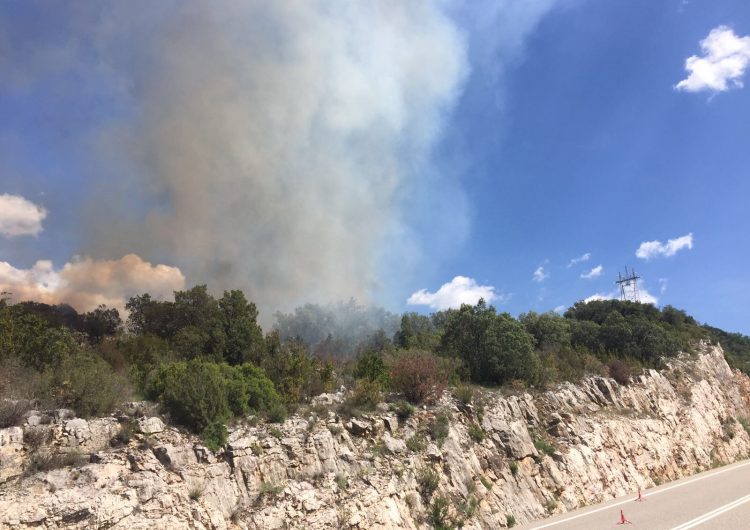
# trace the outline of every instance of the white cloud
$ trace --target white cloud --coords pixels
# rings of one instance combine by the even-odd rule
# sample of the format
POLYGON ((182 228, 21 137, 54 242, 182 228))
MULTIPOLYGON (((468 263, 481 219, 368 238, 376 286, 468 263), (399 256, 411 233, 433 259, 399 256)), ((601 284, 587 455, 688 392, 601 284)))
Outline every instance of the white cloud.
POLYGON ((562 314, 567 308, 567 306, 563 305, 558 305, 560 306, 556 306, 553 310, 553 312, 560 314, 562 314))
POLYGON ((10 292, 12 301, 32 300, 50 304, 67 303, 79 311, 88 311, 103 303, 124 312, 124 306, 128 297, 148 291, 154 298, 164 298, 170 296, 173 291, 184 288, 185 278, 179 268, 163 265, 153 265, 133 253, 116 260, 96 260, 86 257, 77 257, 57 271, 50 260, 38 260, 30 269, 20 269, 0 260, 0 292, 10 292))
POLYGON ((598 265, 590 270, 589 272, 580 274, 580 277, 586 279, 592 279, 600 276, 603 272, 603 267, 602 265, 598 265))
POLYGON ((675 85, 675 89, 689 92, 708 91, 719 92, 734 88, 740 88, 744 85, 741 79, 750 62, 750 36, 740 37, 734 34, 733 30, 726 26, 720 26, 712 30, 707 37, 700 42, 703 53, 702 57, 694 55, 685 60, 685 69, 689 73, 688 77, 675 85))
POLYGON ((658 240, 642 242, 636 252, 636 256, 641 259, 649 260, 658 257, 669 257, 674 255, 679 251, 683 249, 692 249, 693 245, 693 236, 692 233, 672 239, 669 239, 665 245, 658 240))
POLYGON ((668 279, 666 278, 659 278, 658 280, 660 288, 660 294, 662 295, 667 291, 668 285, 668 279))
POLYGON ((424 305, 437 310, 441 310, 459 307, 463 304, 476 304, 481 297, 487 302, 507 300, 507 296, 496 294, 493 286, 480 285, 472 278, 461 276, 456 276, 449 282, 444 284, 434 293, 422 289, 412 294, 406 302, 410 305, 424 305))
MULTIPOLYGON (((614 290, 608 293, 596 293, 582 300, 586 303, 591 302, 589 301, 620 299, 620 294, 619 290, 614 290)), ((658 305, 658 298, 650 293, 645 287, 639 285, 639 299, 641 303, 658 305)))
POLYGON ((580 256, 576 258, 571 259, 567 266, 567 268, 569 268, 579 263, 585 262, 589 260, 591 256, 591 254, 587 252, 580 256))
POLYGON ((543 266, 539 266, 534 272, 532 277, 533 281, 540 282, 542 282, 550 277, 550 273, 545 271, 543 266))
POLYGON ((0 197, 0 234, 9 237, 24 235, 38 235, 42 230, 42 222, 47 215, 47 211, 42 207, 18 195, 2 194, 0 197))

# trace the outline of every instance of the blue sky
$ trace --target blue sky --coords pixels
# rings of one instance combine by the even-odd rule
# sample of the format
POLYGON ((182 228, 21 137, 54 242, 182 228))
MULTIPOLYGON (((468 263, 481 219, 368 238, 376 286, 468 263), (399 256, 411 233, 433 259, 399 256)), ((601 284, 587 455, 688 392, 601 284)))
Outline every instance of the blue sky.
POLYGON ((218 289, 241 287, 260 303, 263 313, 329 297, 371 299, 391 309, 428 311, 480 293, 494 293, 496 307, 514 314, 565 307, 593 295, 611 296, 617 272, 634 266, 659 305, 672 304, 713 325, 750 334, 750 284, 745 265, 749 262, 750 130, 750 76, 750 5, 740 0, 686 1, 502 1, 427 3, 397 9, 310 7, 222 4, 208 15, 198 3, 163 3, 156 14, 145 5, 81 4, 76 9, 33 3, 0 2, 0 196, 24 198, 29 204, 0 202, 0 288, 51 302, 71 300, 81 309, 102 302, 118 306, 125 297, 149 288, 164 296, 185 284, 206 282, 218 289), (736 46, 729 64, 700 46, 714 29, 718 45, 736 46), (707 67, 690 78, 685 61, 693 55, 707 67), (641 244, 654 241, 651 252, 646 259, 635 256, 641 244))

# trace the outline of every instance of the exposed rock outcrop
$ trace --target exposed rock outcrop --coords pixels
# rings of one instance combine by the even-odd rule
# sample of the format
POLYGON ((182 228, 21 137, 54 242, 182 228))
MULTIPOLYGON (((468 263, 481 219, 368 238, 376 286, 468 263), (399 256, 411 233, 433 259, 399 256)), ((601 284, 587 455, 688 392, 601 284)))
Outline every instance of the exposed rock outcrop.
POLYGON ((749 455, 750 437, 739 422, 748 415, 750 379, 729 369, 720 349, 703 345, 700 354, 673 359, 664 371, 649 370, 626 387, 598 376, 542 393, 504 396, 499 392, 483 392, 480 406, 463 406, 446 394, 436 406, 419 409, 409 418, 400 420, 390 411, 346 420, 320 410, 323 404, 334 404, 338 398, 326 397, 304 417, 295 416, 279 427, 240 425, 231 428, 228 446, 216 454, 203 447, 196 438, 148 416, 131 423, 132 434, 118 437, 124 416, 83 421, 66 413, 33 412, 22 427, 0 429, 0 528, 122 528, 133 529, 420 528, 427 527, 429 500, 441 495, 450 501, 449 517, 463 520, 465 528, 503 528, 511 514, 519 524, 630 492, 749 455), (85 465, 50 469, 37 461, 42 454, 86 455, 85 465), (432 441, 429 427, 438 413, 450 416, 447 438, 432 441))

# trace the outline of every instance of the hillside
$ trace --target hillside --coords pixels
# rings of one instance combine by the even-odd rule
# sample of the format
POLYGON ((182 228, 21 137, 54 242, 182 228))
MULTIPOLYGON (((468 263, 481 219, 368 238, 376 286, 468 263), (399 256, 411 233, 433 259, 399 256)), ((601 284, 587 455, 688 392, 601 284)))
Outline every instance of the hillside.
POLYGON ((697 352, 671 358, 660 372, 649 368, 625 387, 606 377, 587 377, 578 384, 564 383, 542 392, 475 391, 470 403, 462 403, 447 392, 433 405, 412 409, 381 404, 375 411, 350 419, 336 409, 344 393, 323 394, 281 424, 272 427, 245 417, 230 425, 227 446, 215 452, 204 447, 195 435, 174 427, 168 427, 143 404, 130 404, 111 416, 87 420, 70 418, 70 411, 28 412, 20 425, 0 430, 0 519, 9 528, 259 528, 449 528, 462 522, 465 528, 500 528, 533 520, 694 473, 750 455, 750 437, 743 426, 750 415, 750 378, 728 367, 721 349, 701 342, 697 352))

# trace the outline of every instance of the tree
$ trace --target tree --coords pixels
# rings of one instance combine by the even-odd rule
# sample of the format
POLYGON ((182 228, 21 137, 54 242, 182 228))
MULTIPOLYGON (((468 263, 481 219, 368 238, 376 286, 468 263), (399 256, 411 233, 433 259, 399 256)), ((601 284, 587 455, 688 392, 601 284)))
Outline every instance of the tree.
POLYGON ((413 348, 431 351, 435 349, 439 343, 439 334, 430 318, 415 312, 404 313, 401 319, 400 329, 394 334, 394 342, 397 347, 405 349, 409 349, 413 348))
POLYGON ((249 361, 259 365, 265 355, 265 347, 262 331, 257 322, 258 311, 254 303, 249 303, 241 290, 224 291, 223 297, 218 302, 220 314, 220 319, 225 337, 225 343, 223 357, 230 364, 239 364, 249 361))
POLYGON ((476 306, 464 305, 447 319, 439 350, 442 354, 459 357, 467 364, 471 378, 476 382, 502 384, 513 379, 520 379, 533 385, 537 382, 540 370, 539 360, 534 351, 534 338, 525 330, 521 324, 508 314, 497 315, 493 307, 480 300, 476 306))
POLYGON ((545 350, 549 349, 556 350, 570 345, 571 341, 571 330, 570 321, 552 312, 540 314, 534 312, 530 312, 525 314, 520 315, 519 319, 525 329, 534 337, 536 349, 545 350))
POLYGON ((102 304, 92 311, 82 315, 82 330, 88 335, 91 342, 98 343, 106 336, 114 336, 122 326, 122 322, 118 310, 114 308, 107 308, 107 306, 102 304))

